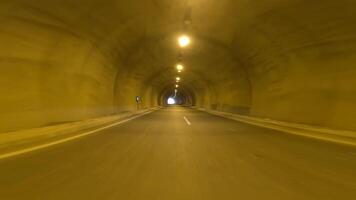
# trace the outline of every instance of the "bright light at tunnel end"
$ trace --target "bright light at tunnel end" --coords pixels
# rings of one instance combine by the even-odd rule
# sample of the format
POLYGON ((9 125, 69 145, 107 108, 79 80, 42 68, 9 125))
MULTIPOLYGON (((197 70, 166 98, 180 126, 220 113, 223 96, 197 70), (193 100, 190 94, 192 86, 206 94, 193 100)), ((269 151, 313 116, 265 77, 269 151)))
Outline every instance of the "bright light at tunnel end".
POLYGON ((175 99, 170 97, 170 99, 169 97, 167 101, 168 105, 174 105, 176 103, 175 99))

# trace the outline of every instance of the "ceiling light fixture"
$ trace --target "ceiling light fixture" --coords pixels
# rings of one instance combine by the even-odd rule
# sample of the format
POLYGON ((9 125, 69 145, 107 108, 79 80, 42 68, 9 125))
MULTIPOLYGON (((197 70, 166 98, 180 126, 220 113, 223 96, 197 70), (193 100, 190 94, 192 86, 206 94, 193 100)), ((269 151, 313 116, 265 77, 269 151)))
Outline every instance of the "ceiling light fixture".
POLYGON ((182 64, 178 64, 176 67, 178 71, 182 71, 184 68, 182 64))
POLYGON ((183 35, 179 37, 178 40, 179 46, 183 48, 187 46, 191 43, 191 41, 189 37, 185 35, 183 35))

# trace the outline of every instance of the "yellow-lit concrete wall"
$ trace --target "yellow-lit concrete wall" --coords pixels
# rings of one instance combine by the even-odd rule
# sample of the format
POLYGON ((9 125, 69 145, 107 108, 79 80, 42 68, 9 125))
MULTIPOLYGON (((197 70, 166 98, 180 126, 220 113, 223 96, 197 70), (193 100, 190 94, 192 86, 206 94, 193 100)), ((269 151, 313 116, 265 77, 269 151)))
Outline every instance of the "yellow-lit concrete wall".
POLYGON ((356 73, 355 65, 356 61, 356 1, 330 1, 286 1, 282 3, 259 8, 261 13, 250 18, 237 35, 234 45, 235 56, 241 59, 242 64, 247 67, 252 89, 251 115, 285 121, 296 122, 343 129, 356 129, 354 121, 356 114, 356 81, 355 77, 356 73))
MULTIPOLYGON (((338 1, 327 0, 321 1, 282 0, 270 1, 230 1, 226 0, 217 2, 206 2, 203 9, 198 9, 199 3, 195 2, 199 22, 203 24, 197 32, 197 36, 201 41, 200 53, 195 56, 202 56, 198 61, 204 63, 205 70, 202 70, 212 82, 217 94, 215 101, 210 108, 230 112, 243 114, 249 112, 249 115, 279 120, 309 124, 342 129, 356 129, 354 121, 356 117, 356 76, 356 64, 356 2, 344 0, 338 1)), ((208 104, 203 106, 209 108, 208 104)))
POLYGON ((51 13, 53 7, 49 4, 39 4, 40 1, 18 4, 9 1, 0 3, 1 14, 0 19, 1 26, 0 34, 0 132, 36 127, 85 119, 114 114, 119 112, 136 110, 136 104, 135 97, 139 95, 143 100, 141 108, 154 106, 158 103, 152 98, 155 94, 142 90, 144 83, 125 70, 129 66, 119 65, 107 51, 101 45, 99 40, 94 40, 91 35, 75 26, 71 27, 60 20, 70 17, 76 17, 68 9, 59 7, 57 13, 51 13))

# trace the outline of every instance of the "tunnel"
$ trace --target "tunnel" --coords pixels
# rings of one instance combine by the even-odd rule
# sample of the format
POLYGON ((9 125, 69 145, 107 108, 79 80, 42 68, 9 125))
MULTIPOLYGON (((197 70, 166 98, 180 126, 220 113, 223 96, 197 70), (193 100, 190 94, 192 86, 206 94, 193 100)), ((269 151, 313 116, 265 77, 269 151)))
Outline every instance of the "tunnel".
POLYGON ((177 1, 154 1, 146 0, 129 2, 119 1, 40 1, 3 0, 1 4, 1 67, 1 114, 1 132, 42 126, 53 123, 88 119, 136 109, 135 96, 142 96, 142 108, 161 105, 160 98, 174 83, 175 65, 181 58, 186 68, 182 74, 187 90, 196 97, 195 106, 222 111, 300 123, 355 130, 356 107, 355 102, 355 59, 355 3, 347 0, 337 1, 319 1, 309 2, 297 0, 258 1, 224 1, 215 2, 207 0, 177 1), (192 45, 182 53, 176 44, 176 37, 185 31, 192 36, 192 45), (191 22, 186 26, 184 19, 188 11, 191 22))
MULTIPOLYGON (((0 145, 2 136, 15 137, 16 132, 23 132, 23 137, 29 137, 29 130, 49 130, 53 127, 63 126, 145 111, 151 109, 186 109, 222 114, 245 120, 257 119, 258 123, 263 120, 274 122, 271 126, 296 124, 300 127, 312 127, 325 130, 331 135, 339 131, 356 141, 356 1, 348 0, 257 0, 130 0, 0 0, 0 145), (175 98, 175 106, 168 105, 168 98, 175 98), (187 37, 186 46, 182 46, 182 37, 187 37)), ((318 193, 314 199, 333 199, 334 195, 324 196, 318 193)), ((344 199, 355 192, 344 192, 344 199)), ((320 132, 317 137, 325 137, 320 132)))

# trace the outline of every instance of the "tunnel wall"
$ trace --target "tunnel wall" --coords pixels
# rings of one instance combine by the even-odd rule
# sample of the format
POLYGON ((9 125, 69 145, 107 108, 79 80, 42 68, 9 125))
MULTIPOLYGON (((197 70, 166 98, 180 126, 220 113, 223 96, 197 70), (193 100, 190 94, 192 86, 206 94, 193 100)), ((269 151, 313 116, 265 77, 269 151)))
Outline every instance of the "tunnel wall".
MULTIPOLYGON (((356 110, 355 102, 356 98, 355 79, 356 71, 352 63, 356 63, 356 56, 342 55, 335 52, 330 54, 322 55, 312 58, 306 58, 300 57, 296 60, 292 58, 286 60, 271 69, 268 67, 260 67, 255 69, 254 77, 254 99, 253 99, 251 115, 287 121, 337 128, 342 129, 346 127, 348 129, 356 129, 356 126, 354 122, 356 110), (287 70, 285 66, 288 66, 287 70)), ((330 46, 331 51, 339 51, 336 47, 330 46)), ((303 54, 309 51, 316 51, 309 49, 304 49, 303 54)))
POLYGON ((115 114, 121 112, 137 110, 135 96, 141 96, 140 109, 157 106, 154 91, 148 90, 142 81, 132 78, 131 74, 124 70, 126 66, 119 66, 112 56, 98 47, 98 43, 84 33, 74 27, 66 27, 56 21, 50 21, 54 19, 48 16, 44 17, 40 9, 35 12, 28 12, 31 8, 11 8, 5 9, 6 4, 2 3, 0 19, 1 23, 0 34, 0 95, 0 132, 44 126, 115 114), (11 12, 18 11, 18 13, 11 12))
MULTIPOLYGON (((356 3, 352 1, 344 1, 315 1, 311 2, 299 1, 276 1, 267 5, 263 2, 247 3, 251 10, 238 12, 244 22, 239 23, 239 28, 235 33, 231 33, 233 41, 226 52, 225 61, 231 57, 239 61, 234 69, 242 68, 246 69, 246 74, 236 71, 230 71, 222 59, 212 64, 215 66, 224 63, 220 73, 226 78, 214 84, 218 95, 213 105, 203 105, 203 107, 212 109, 264 118, 342 129, 349 129, 356 130, 356 106, 355 101, 356 95, 356 69, 354 65, 356 61, 356 17, 355 13, 356 3), (243 84, 238 81, 245 80, 243 84), (248 80, 250 85, 245 84, 248 80)), ((227 8, 224 13, 214 14, 226 20, 224 23, 225 27, 232 26, 237 22, 230 18, 237 9, 231 2, 225 1, 227 8)))
POLYGON ((251 114, 285 121, 295 122, 342 129, 356 129, 354 121, 356 114, 355 94, 356 90, 356 69, 354 65, 356 61, 356 29, 355 2, 347 1, 324 1, 323 3, 317 2, 311 2, 306 5, 299 2, 283 7, 283 10, 273 10, 268 13, 257 18, 260 22, 249 28, 249 37, 260 38, 256 43, 248 45, 249 50, 253 45, 263 51, 263 55, 246 62, 254 66, 250 71, 251 79, 253 83, 253 105, 251 114), (299 10, 304 10, 300 16, 299 10), (260 31, 251 31, 251 29, 258 30, 260 31))
POLYGON ((210 105, 210 109, 217 110, 224 112, 229 112, 233 113, 246 115, 250 114, 251 106, 252 102, 252 90, 250 81, 248 75, 245 70, 240 66, 236 65, 231 68, 227 72, 224 72, 224 78, 214 84, 213 84, 212 88, 209 93, 209 96, 211 96, 211 90, 213 90, 216 94, 211 98, 209 102, 213 102, 210 105))
MULTIPOLYGON (((329 38, 331 41, 320 44, 316 43, 288 51, 282 51, 279 55, 275 53, 269 39, 265 38, 263 43, 250 43, 249 49, 259 45, 270 54, 247 61, 241 65, 236 64, 234 67, 226 67, 219 73, 224 77, 212 83, 216 96, 210 91, 203 93, 197 105, 205 108, 220 111, 291 122, 301 123, 340 129, 350 129, 355 130, 356 107, 355 102, 356 86, 356 69, 353 65, 356 61, 356 42, 352 39, 345 40, 329 38), (232 70, 225 69, 234 68, 232 70)), ((254 37, 249 30, 248 37, 262 38, 261 34, 254 37)), ((250 49, 245 52, 253 52, 250 49)))

